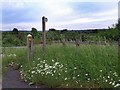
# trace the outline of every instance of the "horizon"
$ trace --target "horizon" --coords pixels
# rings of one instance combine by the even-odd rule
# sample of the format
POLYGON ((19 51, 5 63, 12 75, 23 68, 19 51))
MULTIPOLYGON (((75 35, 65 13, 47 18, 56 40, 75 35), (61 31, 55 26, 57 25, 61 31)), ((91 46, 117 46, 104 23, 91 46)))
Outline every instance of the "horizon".
MULTIPOLYGON (((97 28, 95 29, 73 29, 75 30, 71 29, 73 30, 66 29, 68 31, 81 31, 94 30, 108 30, 108 28, 103 28, 101 29, 97 28)), ((26 29, 22 30, 21 30, 17 28, 19 32, 25 31, 26 32, 31 32, 32 29, 31 27, 31 30, 24 30, 26 29)), ((5 32, 13 31, 14 27, 12 30, 1 30, 2 32, 6 31, 5 32)), ((55 29, 56 31, 60 31, 65 30, 65 29, 60 29, 62 30, 55 29)), ((39 31, 42 32, 42 30, 38 30, 37 28, 38 33, 39 31)), ((48 31, 50 30, 45 30, 48 31)), ((51 28, 50 27, 50 29, 51 29, 51 28)))
POLYGON ((27 2, 21 1, 21 2, 18 0, 18 2, 3 2, 2 5, 2 29, 0 30, 11 30, 14 28, 18 28, 18 30, 31 30, 32 27, 34 27, 38 30, 41 30, 41 20, 42 16, 46 16, 48 19, 46 30, 49 30, 50 28, 54 28, 57 30, 61 30, 65 29, 72 30, 77 30, 96 29, 108 29, 108 25, 110 27, 118 21, 118 2, 84 2, 76 1, 78 2, 72 1, 63 1, 65 2, 58 0, 54 1, 52 0, 48 0, 48 2, 43 1, 45 0, 41 0, 38 2, 27 2))

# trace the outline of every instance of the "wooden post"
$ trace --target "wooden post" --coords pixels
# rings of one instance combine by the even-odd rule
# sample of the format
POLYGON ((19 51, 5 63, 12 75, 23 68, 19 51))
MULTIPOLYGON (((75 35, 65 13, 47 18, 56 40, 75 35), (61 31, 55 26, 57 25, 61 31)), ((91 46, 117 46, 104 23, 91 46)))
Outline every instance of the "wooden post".
POLYGON ((80 43, 79 39, 76 39, 75 41, 76 47, 78 47, 80 43))
POLYGON ((42 25, 43 37, 43 51, 45 49, 46 45, 46 37, 45 26, 46 28, 45 22, 49 21, 48 20, 47 18, 43 16, 42 19, 42 25))
POLYGON ((27 37, 27 42, 28 54, 28 60, 32 60, 33 58, 33 38, 31 34, 28 34, 27 37))
POLYGON ((118 75, 120 76, 120 37, 118 40, 118 69, 117 67, 118 71, 118 75))
POLYGON ((105 35, 104 38, 105 42, 104 40, 105 45, 107 45, 107 41, 105 35))

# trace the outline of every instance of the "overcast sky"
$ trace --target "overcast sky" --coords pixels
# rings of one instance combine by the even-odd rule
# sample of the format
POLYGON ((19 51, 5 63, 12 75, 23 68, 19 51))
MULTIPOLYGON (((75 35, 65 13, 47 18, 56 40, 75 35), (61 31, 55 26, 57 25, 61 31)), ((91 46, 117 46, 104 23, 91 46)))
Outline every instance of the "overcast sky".
POLYGON ((103 0, 107 2, 100 2, 93 1, 91 2, 90 0, 86 1, 80 0, 72 0, 74 1, 68 0, 40 0, 36 1, 36 0, 31 1, 19 0, 17 2, 12 0, 9 0, 5 2, 2 2, 2 30, 10 30, 14 28, 15 27, 22 30, 31 30, 32 27, 34 27, 38 29, 39 30, 41 30, 41 20, 42 16, 46 16, 48 18, 47 27, 47 31, 49 28, 62 29, 67 29, 71 30, 78 29, 76 30, 85 29, 106 28, 111 25, 116 23, 118 19, 118 2, 117 0, 115 1, 109 2, 105 0, 103 0))

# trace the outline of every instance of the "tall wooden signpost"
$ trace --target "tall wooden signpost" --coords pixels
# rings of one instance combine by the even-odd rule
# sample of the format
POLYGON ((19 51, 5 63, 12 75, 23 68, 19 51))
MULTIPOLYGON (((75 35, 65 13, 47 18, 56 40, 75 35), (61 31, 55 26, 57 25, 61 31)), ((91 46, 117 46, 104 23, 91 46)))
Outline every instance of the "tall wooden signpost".
POLYGON ((45 29, 46 25, 45 22, 49 21, 48 20, 44 15, 42 18, 42 25, 43 37, 43 51, 45 49, 46 45, 46 33, 45 31, 46 27, 45 29))

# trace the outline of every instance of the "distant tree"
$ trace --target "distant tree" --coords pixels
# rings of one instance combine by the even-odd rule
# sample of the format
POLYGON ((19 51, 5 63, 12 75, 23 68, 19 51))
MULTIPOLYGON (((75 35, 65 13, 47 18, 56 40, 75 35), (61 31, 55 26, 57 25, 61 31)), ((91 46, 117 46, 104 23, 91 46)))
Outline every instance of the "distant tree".
POLYGON ((50 29, 48 30, 50 31, 56 31, 56 29, 52 28, 50 29))
POLYGON ((18 34, 19 32, 17 28, 13 28, 13 32, 12 30, 13 34, 18 34))
POLYGON ((31 32, 33 36, 33 37, 37 36, 38 32, 36 28, 33 27, 31 31, 31 32))
POLYGON ((62 31, 61 29, 61 33, 67 32, 68 30, 67 29, 63 29, 62 31))

